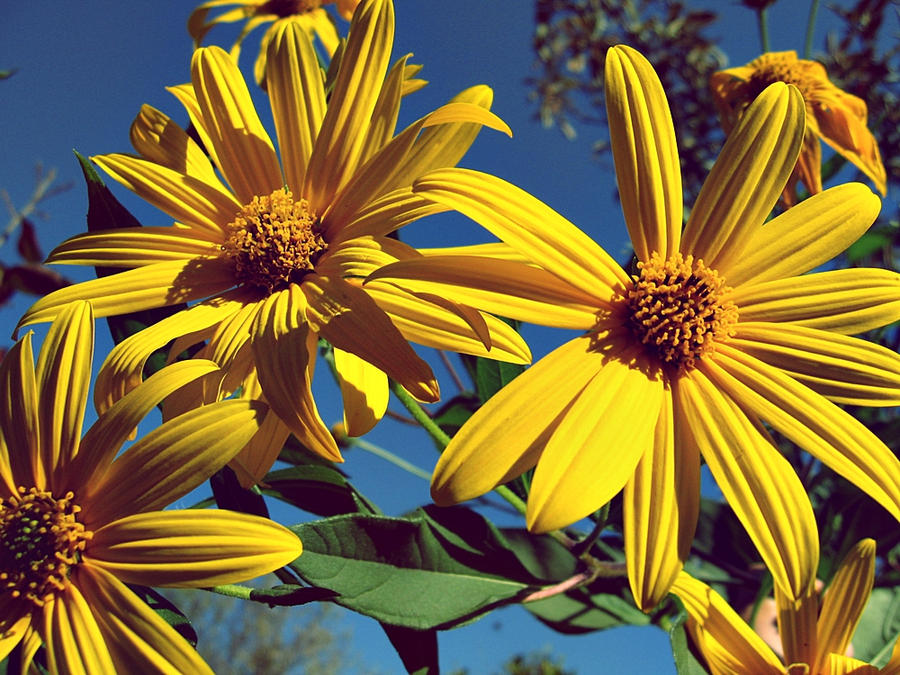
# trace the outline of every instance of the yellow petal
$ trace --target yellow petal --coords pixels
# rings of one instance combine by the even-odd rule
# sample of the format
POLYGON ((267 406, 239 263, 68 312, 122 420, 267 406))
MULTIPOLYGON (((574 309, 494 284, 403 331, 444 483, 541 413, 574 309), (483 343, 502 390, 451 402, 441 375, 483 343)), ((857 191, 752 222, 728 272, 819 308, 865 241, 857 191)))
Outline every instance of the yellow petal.
POLYGON ((200 146, 179 126, 163 113, 148 105, 144 104, 132 124, 130 131, 130 139, 135 150, 146 159, 169 168, 179 173, 192 177, 226 192, 219 179, 211 162, 200 146))
POLYGON ((626 273, 602 248, 566 219, 526 192, 499 178, 470 170, 450 168, 431 172, 417 181, 413 187, 414 191, 460 212, 474 220, 502 240, 508 243, 534 262, 587 295, 605 304, 610 298, 610 289, 628 285, 630 281, 626 273))
POLYGON ((91 564, 81 564, 76 569, 77 583, 92 606, 96 608, 96 620, 116 667, 108 672, 129 673, 163 673, 170 675, 193 673, 200 675, 211 675, 212 671, 195 650, 171 626, 113 575, 91 564))
POLYGON ((302 552, 301 542, 293 532, 269 519, 223 510, 188 509, 142 513, 121 518, 95 531, 86 555, 92 566, 101 567, 126 583, 155 586, 178 587, 202 587, 244 581, 266 574, 295 560, 302 552))
POLYGON ((249 441, 261 424, 265 408, 262 403, 238 399, 213 403, 188 412, 158 427, 133 444, 109 466, 108 470, 86 488, 78 498, 84 509, 84 522, 89 529, 95 529, 125 515, 160 509, 186 494, 222 467, 249 441))
POLYGON ((778 631, 781 640, 785 664, 815 664, 818 647, 816 624, 818 608, 818 597, 812 588, 808 594, 792 600, 776 584, 774 591, 778 631))
POLYGON ((806 595, 813 586, 818 560, 818 536, 813 512, 804 488, 788 462, 760 433, 737 404, 717 387, 705 374, 706 359, 697 370, 689 371, 677 379, 674 385, 676 414, 682 416, 723 494, 747 532, 773 576, 774 582, 792 600, 806 595))
POLYGON ((638 462, 651 451, 663 398, 663 382, 660 374, 648 372, 649 367, 639 353, 624 349, 625 340, 611 340, 610 350, 603 350, 605 359, 602 367, 577 395, 560 417, 553 433, 547 440, 533 477, 526 518, 530 531, 543 532, 567 526, 597 510, 615 496, 633 476, 638 462))
POLYGON ((805 127, 803 98, 796 88, 776 82, 759 95, 744 113, 736 128, 730 133, 720 154, 709 174, 688 219, 681 244, 681 251, 703 260, 709 266, 720 271, 727 280, 730 267, 747 255, 747 245, 774 206, 792 170, 799 152, 805 127))
POLYGON ((157 404, 174 391, 195 380, 219 370, 214 362, 198 359, 192 359, 173 364, 153 374, 139 387, 130 392, 100 415, 84 436, 77 456, 61 480, 62 492, 69 490, 77 491, 101 476, 138 424, 157 404))
POLYGON ((210 162, 215 166, 220 166, 210 134, 198 101, 196 93, 190 83, 165 88, 182 103, 189 117, 191 126, 195 129, 205 152, 209 154, 210 162))
POLYGON ((311 450, 332 461, 343 461, 332 436, 319 415, 311 390, 312 373, 310 372, 311 360, 308 343, 314 334, 304 316, 307 303, 305 296, 297 286, 292 284, 289 288, 267 298, 259 313, 253 330, 252 347, 260 384, 270 406, 301 441, 311 450))
POLYGON ((434 501, 440 505, 449 505, 479 496, 523 473, 535 465, 546 442, 557 426, 559 416, 570 407, 572 401, 603 365, 603 356, 591 350, 591 337, 585 336, 570 341, 550 353, 493 396, 466 422, 441 455, 433 475, 431 493, 434 501))
POLYGON ((68 467, 78 452, 82 433, 82 426, 90 382, 94 340, 93 317, 89 303, 76 302, 65 308, 51 326, 44 341, 38 360, 35 376, 38 389, 40 436, 40 459, 52 490, 67 480, 68 467))
POLYGON ((736 289, 730 297, 739 308, 741 321, 791 322, 798 325, 832 331, 847 335, 857 334, 900 320, 900 274, 893 271, 874 268, 851 268, 786 278, 754 285, 745 285, 736 289))
POLYGON ((258 117, 244 79, 231 57, 219 47, 207 47, 195 50, 191 66, 193 88, 217 158, 219 167, 241 204, 249 203, 255 195, 266 195, 282 187, 284 183, 276 154, 269 137, 258 117))
POLYGON ((746 673, 780 675, 784 674, 784 668, 773 652, 765 643, 724 600, 720 595, 703 583, 682 572, 675 581, 672 590, 682 601, 692 620, 712 639, 702 653, 715 672, 741 674, 746 673))
POLYGON ((732 345, 742 351, 778 368, 833 401, 858 405, 891 406, 900 405, 900 355, 891 350, 870 342, 825 331, 787 324, 749 323, 738 323, 732 345))
POLYGON ((403 336, 413 342, 438 349, 485 357, 500 361, 523 364, 531 361, 530 351, 520 334, 508 324, 491 315, 480 313, 488 338, 483 339, 474 332, 470 321, 461 314, 427 300, 419 296, 388 284, 376 281, 365 286, 365 290, 388 316, 403 336))
POLYGON ((309 275, 303 280, 302 289, 308 301, 306 317, 317 332, 336 347, 354 353, 386 373, 420 401, 433 402, 439 399, 438 385, 430 368, 413 350, 384 312, 365 291, 339 279, 331 279, 317 275, 309 275))
POLYGON ((392 191, 365 205, 350 222, 344 224, 331 243, 332 245, 351 239, 367 235, 376 236, 384 236, 420 218, 449 210, 447 206, 439 204, 420 195, 414 195, 409 187, 403 187, 392 191))
POLYGON ((825 594, 818 620, 819 653, 822 659, 829 653, 844 654, 847 650, 870 595, 874 581, 876 543, 871 539, 862 539, 844 558, 825 594))
POLYGON ((818 394, 767 364, 725 344, 718 346, 714 359, 707 360, 705 370, 714 381, 745 409, 755 414, 879 502, 896 518, 900 519, 900 460, 870 431, 853 417, 818 394))
POLYGON ((672 118, 663 88, 651 64, 637 51, 624 45, 618 45, 608 49, 605 64, 606 107, 620 199, 634 250, 639 260, 647 261, 655 251, 665 260, 678 251, 682 224, 683 199, 680 167, 672 118))
POLYGON ((241 486, 246 489, 263 482, 264 477, 273 466, 285 444, 291 432, 277 414, 270 409, 266 414, 262 424, 257 432, 244 448, 231 461, 229 465, 235 472, 241 486))
POLYGON ((319 61, 306 29, 296 21, 279 21, 273 28, 273 36, 268 46, 266 66, 267 88, 273 113, 286 182, 291 189, 299 191, 304 184, 307 165, 326 111, 326 101, 319 61))
POLYGON ((728 285, 754 284, 802 274, 822 264, 845 250, 864 233, 875 220, 880 209, 880 200, 864 185, 857 183, 847 183, 816 194, 784 212, 754 232, 743 255, 729 265, 726 278, 728 285))
POLYGON ((885 675, 890 672, 865 663, 861 660, 839 654, 832 653, 826 656, 826 669, 823 671, 829 675, 885 675))
POLYGON ((34 303, 20 320, 19 327, 33 323, 53 320, 64 306, 76 300, 90 300, 96 318, 129 313, 149 308, 166 306, 199 299, 224 291, 234 285, 233 269, 227 261, 219 259, 203 260, 192 259, 159 263, 72 285, 49 294, 34 303))
POLYGON ((73 675, 84 673, 116 673, 114 663, 103 635, 87 601, 75 583, 68 583, 64 591, 56 593, 52 599, 42 608, 43 616, 43 636, 45 643, 49 669, 53 673, 69 673, 73 675))
POLYGON ((355 13, 325 116, 309 163, 303 194, 309 199, 312 210, 323 211, 341 187, 356 171, 363 149, 371 116, 386 72, 394 35, 394 17, 393 4, 388 0, 374 0, 364 5, 355 13))
POLYGON ((123 154, 109 154, 90 157, 93 161, 117 181, 177 221, 215 233, 221 233, 227 224, 234 219, 242 204, 220 184, 204 182, 195 177, 177 172, 170 168, 141 158, 123 154))
POLYGON ((379 150, 391 140, 395 134, 397 121, 407 75, 415 66, 407 66, 407 61, 413 54, 407 54, 396 61, 390 69, 379 92, 373 111, 366 137, 364 146, 360 154, 360 164, 366 163, 379 150))
POLYGON ((696 526, 700 492, 699 480, 700 458, 692 444, 676 445, 671 394, 665 391, 651 446, 638 463, 633 476, 626 482, 623 497, 624 542, 629 581, 636 604, 640 609, 650 610, 664 599, 688 555, 696 526))
POLYGON ((48 262, 59 264, 70 264, 132 268, 167 261, 183 261, 188 259, 214 256, 219 253, 222 239, 218 234, 193 228, 153 227, 107 229, 101 232, 81 234, 68 239, 50 253, 48 262))
MULTIPOLYGON (((595 297, 588 295, 552 274, 532 265, 510 260, 491 260, 487 265, 485 258, 477 256, 449 255, 421 257, 389 264, 375 271, 368 277, 365 287, 385 288, 387 284, 379 284, 377 280, 390 282, 410 292, 423 292, 441 296, 486 311, 518 320, 561 328, 590 329, 596 324, 600 304, 595 297)), ((603 285, 598 281, 596 285, 600 289, 603 285)), ((614 291, 608 288, 610 298, 614 291)))
POLYGON ((0 426, 7 454, 0 465, 5 483, 10 493, 15 494, 18 486, 33 486, 44 490, 46 486, 46 473, 41 460, 38 386, 35 377, 33 353, 31 343, 32 334, 30 330, 23 338, 10 348, 0 364, 0 426))
POLYGON ((362 436, 374 427, 383 416, 387 408, 389 395, 387 376, 382 371, 358 356, 335 347, 334 352, 335 367, 342 395, 344 410, 344 425, 348 436, 362 436))
POLYGON ((22 599, 14 599, 8 593, 0 602, 0 609, 4 618, 4 629, 0 637, 0 659, 6 659, 10 652, 24 640, 28 639, 28 634, 32 634, 32 615, 30 609, 22 599))

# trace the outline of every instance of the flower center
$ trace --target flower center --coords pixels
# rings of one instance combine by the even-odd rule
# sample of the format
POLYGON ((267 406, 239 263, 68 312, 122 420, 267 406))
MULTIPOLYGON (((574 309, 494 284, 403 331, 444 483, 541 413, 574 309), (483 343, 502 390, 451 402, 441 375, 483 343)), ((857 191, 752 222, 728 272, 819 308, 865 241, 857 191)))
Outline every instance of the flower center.
POLYGON ((256 10, 256 15, 267 14, 273 14, 280 17, 285 17, 297 14, 308 12, 319 8, 322 3, 321 0, 269 0, 256 10))
POLYGON ((727 340, 733 333, 733 327, 738 317, 737 309, 731 301, 723 300, 723 296, 730 291, 716 271, 705 266, 702 260, 694 261, 690 254, 686 259, 679 253, 664 262, 658 253, 653 253, 650 260, 638 264, 640 272, 625 297, 630 328, 639 340, 653 351, 663 363, 682 369, 693 369, 696 359, 712 351, 716 342, 727 340))
POLYGON ((277 190, 267 196, 257 196, 241 210, 227 227, 227 238, 221 247, 234 263, 238 282, 264 289, 270 292, 302 279, 313 267, 319 255, 328 247, 320 233, 318 219, 305 199, 295 201, 290 191, 277 190))
POLYGON ((818 85, 818 81, 810 77, 797 60, 768 59, 758 65, 755 71, 748 80, 744 90, 744 95, 747 103, 752 102, 768 86, 776 82, 783 82, 797 86, 803 95, 805 100, 809 100, 809 96, 818 85))
POLYGON ((68 492, 63 498, 54 498, 50 492, 33 488, 18 487, 18 494, 0 500, 0 580, 3 590, 15 597, 23 597, 41 607, 56 592, 64 589, 71 567, 79 563, 86 543, 93 535, 75 518, 81 508, 72 501, 75 494, 68 492))

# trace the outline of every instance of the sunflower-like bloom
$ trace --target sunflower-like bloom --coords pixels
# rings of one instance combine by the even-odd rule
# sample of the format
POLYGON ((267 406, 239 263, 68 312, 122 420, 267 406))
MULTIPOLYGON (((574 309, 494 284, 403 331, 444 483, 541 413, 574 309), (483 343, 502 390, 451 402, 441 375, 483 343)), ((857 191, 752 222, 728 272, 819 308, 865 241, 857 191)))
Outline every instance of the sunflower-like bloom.
POLYGON ((82 438, 81 431, 89 385, 93 344, 93 318, 89 304, 78 302, 64 309, 50 328, 34 367, 30 332, 12 347, 0 367, 0 628, 0 659, 22 643, 25 670, 42 642, 46 645, 51 673, 169 672, 174 673, 212 673, 194 649, 124 584, 197 588, 245 580, 271 572, 301 554, 301 542, 291 531, 269 520, 225 510, 159 510, 190 492, 220 468, 255 434, 262 420, 261 404, 242 400, 217 402, 166 422, 116 456, 138 422, 163 398, 197 377, 218 370, 213 362, 197 360, 181 363, 160 371, 100 416, 82 438))
POLYGON ((806 131, 800 156, 785 190, 785 198, 788 204, 796 203, 796 183, 800 180, 812 195, 822 191, 821 167, 822 161, 819 138, 871 179, 883 196, 886 192, 886 173, 875 138, 867 126, 867 107, 863 100, 842 90, 831 82, 823 65, 815 61, 799 59, 794 51, 766 53, 743 66, 719 71, 711 76, 710 85, 720 118, 726 133, 730 133, 749 104, 769 85, 775 82, 784 82, 797 86, 803 95, 806 106, 806 131))
POLYGON ((683 199, 674 131, 663 88, 650 64, 638 52, 620 45, 608 51, 606 73, 608 112, 620 197, 637 260, 637 273, 631 277, 594 241, 538 199, 498 178, 460 168, 432 172, 414 184, 414 191, 469 216, 534 263, 446 256, 401 262, 379 270, 371 278, 438 295, 527 322, 588 331, 551 352, 490 399, 459 431, 441 456, 433 475, 432 496, 439 505, 474 498, 534 467, 526 516, 528 528, 542 532, 565 526, 593 513, 624 488, 624 540, 630 584, 639 607, 650 608, 665 596, 690 548, 699 509, 700 453, 787 597, 802 597, 814 580, 818 536, 809 500, 795 472, 771 441, 763 421, 856 484, 900 519, 900 463, 890 450, 857 420, 830 401, 883 406, 900 404, 900 355, 850 335, 900 319, 900 274, 879 269, 834 270, 799 276, 833 257, 863 233, 878 215, 879 199, 860 183, 827 190, 765 223, 792 169, 802 141, 805 105, 797 89, 781 83, 768 87, 747 110, 721 151, 682 232, 683 199))
POLYGON ((322 5, 334 4, 340 17, 348 21, 361 0, 209 0, 199 5, 191 14, 188 20, 188 32, 194 40, 195 46, 199 47, 206 35, 215 25, 246 21, 229 52, 237 63, 244 38, 256 28, 267 23, 272 23, 262 37, 260 49, 254 67, 255 80, 260 84, 264 83, 267 46, 276 32, 276 24, 281 18, 294 17, 311 37, 316 36, 329 55, 333 55, 339 43, 339 36, 333 18, 322 5), (210 10, 231 6, 231 8, 212 18, 208 18, 210 10))
POLYGON ((782 661, 773 651, 716 592, 700 581, 681 571, 671 591, 682 599, 689 616, 686 626, 694 642, 714 675, 760 675, 802 672, 809 675, 878 674, 900 675, 900 642, 894 649, 888 664, 880 669, 845 655, 873 586, 876 547, 874 540, 866 539, 859 542, 843 560, 821 602, 817 593, 812 592, 796 600, 787 599, 776 585, 775 591, 782 661))
POLYGON ((408 293, 389 284, 362 286, 362 279, 381 265, 421 254, 387 235, 412 220, 447 209, 411 192, 411 181, 432 168, 455 165, 484 124, 509 132, 505 124, 489 111, 491 90, 477 85, 393 136, 408 67, 402 57, 385 77, 393 33, 393 8, 390 0, 370 0, 357 11, 327 103, 322 74, 305 31, 297 22, 283 22, 269 46, 268 88, 284 168, 255 111, 246 86, 233 60, 218 47, 200 48, 192 59, 192 84, 171 89, 184 105, 213 163, 186 133, 160 112, 145 106, 133 124, 130 137, 140 156, 110 153, 93 159, 114 178, 177 220, 176 226, 123 229, 76 236, 50 254, 51 262, 135 268, 73 286, 39 300, 23 317, 22 324, 52 319, 66 302, 80 298, 92 300, 95 313, 100 317, 199 299, 194 305, 122 342, 111 352, 98 379, 96 398, 107 406, 138 381, 147 356, 177 337, 173 353, 206 339, 201 356, 229 371, 224 383, 214 382, 209 395, 241 389, 243 397, 264 398, 272 408, 267 423, 235 465, 245 484, 262 478, 291 430, 309 448, 334 461, 342 460, 334 440, 318 414, 310 389, 318 337, 333 344, 349 435, 365 434, 385 412, 388 395, 386 373, 422 401, 436 401, 440 395, 432 372, 406 341, 521 363, 531 359, 526 343, 505 322, 438 297, 408 293))

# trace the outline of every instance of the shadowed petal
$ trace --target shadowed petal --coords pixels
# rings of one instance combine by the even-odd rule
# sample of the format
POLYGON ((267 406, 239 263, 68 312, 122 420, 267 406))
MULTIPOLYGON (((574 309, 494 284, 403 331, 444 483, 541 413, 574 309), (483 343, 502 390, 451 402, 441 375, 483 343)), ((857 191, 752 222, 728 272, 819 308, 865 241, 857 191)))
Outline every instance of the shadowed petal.
MULTIPOLYGON (((437 295, 493 313, 523 321, 562 328, 589 329, 597 323, 598 304, 597 299, 572 286, 555 275, 532 265, 512 260, 490 260, 488 264, 483 256, 446 255, 442 256, 424 256, 392 263, 378 269, 367 278, 365 289, 385 287, 373 282, 380 280, 393 283, 409 291, 425 292, 437 295)), ((609 298, 614 293, 609 288, 609 298)))
POLYGON ((573 400, 603 365, 603 355, 591 351, 591 337, 583 336, 570 341, 550 353, 489 399, 467 422, 454 437, 441 455, 433 475, 431 493, 435 502, 440 505, 449 505, 479 496, 516 477, 536 464, 547 440, 555 431, 562 413, 569 408, 573 400))
POLYGON ((204 182, 192 176, 181 174, 168 167, 140 158, 123 154, 108 154, 90 157, 93 161, 117 181, 176 220, 215 233, 222 233, 225 225, 233 220, 242 205, 219 184, 204 182))
POLYGON ((704 635, 702 653, 715 672, 737 674, 748 673, 778 675, 784 674, 784 667, 772 651, 765 643, 724 600, 720 595, 703 583, 682 572, 675 581, 672 590, 683 602, 692 622, 704 635))
POLYGON ((13 495, 19 486, 34 486, 43 490, 46 485, 45 471, 40 459, 40 432, 38 388, 35 378, 33 353, 31 342, 33 333, 29 332, 10 348, 0 364, 0 430, 7 453, 0 466, 7 487, 13 495))
POLYGON ((47 261, 58 264, 72 264, 129 268, 140 267, 159 262, 214 257, 220 250, 221 238, 220 234, 193 228, 151 227, 113 229, 78 235, 67 240, 53 250, 47 261))
POLYGON ((718 345, 716 355, 705 364, 705 372, 742 407, 752 412, 861 489, 887 509, 894 517, 900 519, 900 462, 878 438, 855 418, 818 394, 771 366, 727 345, 718 345))
POLYGON ((741 321, 790 322, 798 325, 852 335, 864 332, 900 320, 900 274, 889 270, 873 268, 854 268, 828 271, 738 287, 730 297, 739 308, 741 321))
POLYGON ((387 409, 389 394, 388 382, 385 373, 358 356, 335 347, 334 352, 335 367, 342 394, 344 410, 344 424, 346 432, 349 436, 361 436, 370 431, 382 417, 387 409))
POLYGON ((625 485, 623 500, 623 515, 625 550, 629 581, 637 606, 645 611, 655 607, 667 594, 688 555, 696 524, 700 490, 699 483, 699 456, 691 443, 682 448, 676 443, 671 393, 665 390, 651 447, 641 458, 632 477, 625 485))
POLYGON ((788 598, 776 583, 774 590, 778 631, 782 644, 783 660, 788 664, 799 663, 810 664, 815 662, 818 650, 817 645, 816 622, 818 607, 818 596, 812 589, 809 594, 795 599, 788 598))
POLYGON ((292 284, 289 288, 267 298, 258 315, 253 331, 252 347, 260 384, 270 406, 305 446, 332 461, 343 461, 334 439, 319 415, 310 387, 312 378, 309 343, 314 334, 304 316, 307 304, 306 298, 298 286, 292 284))
POLYGON ((678 251, 682 224, 683 198, 680 167, 672 118, 663 88, 650 63, 637 51, 624 45, 618 45, 608 50, 605 63, 606 107, 620 199, 634 250, 639 260, 648 261, 652 252, 658 252, 664 260, 678 251))
POLYGON ((417 180, 413 187, 414 191, 464 214, 550 272, 588 296, 604 304, 610 300, 611 289, 631 284, 627 274, 604 250, 574 225, 530 194, 503 180, 487 174, 465 169, 450 168, 434 171, 417 180))
POLYGON ((720 391, 704 373, 707 360, 703 360, 697 370, 689 371, 677 379, 673 388, 677 411, 684 417, 693 437, 726 499, 743 525, 773 576, 774 581, 792 600, 807 595, 814 582, 818 557, 818 535, 812 510, 804 488, 786 459, 763 437, 736 403, 720 391))
POLYGON ((730 264, 727 270, 722 270, 729 285, 754 284, 786 277, 798 276, 826 262, 845 250, 865 232, 875 220, 880 210, 880 200, 865 186, 859 183, 847 183, 816 194, 789 209, 755 231, 746 247, 744 254, 730 264))
POLYGON ((805 125, 803 97, 796 88, 778 82, 766 88, 746 110, 736 128, 730 133, 720 154, 704 183, 687 223, 681 244, 681 251, 703 260, 707 266, 719 270, 728 280, 728 269, 747 254, 747 245, 773 208, 793 168, 801 146, 805 125))
POLYGON ((341 230, 337 233, 332 245, 351 239, 368 235, 377 237, 386 235, 420 218, 449 210, 447 206, 437 203, 423 196, 413 194, 410 187, 403 187, 392 191, 365 205, 359 210, 351 221, 343 225, 341 230))
POLYGON ((291 431, 274 411, 270 409, 267 413, 258 431, 243 449, 231 461, 229 465, 235 472, 239 482, 243 488, 248 489, 257 484, 262 482, 265 475, 272 467, 290 435, 291 431))
POLYGON ((0 660, 5 659, 13 649, 26 639, 32 628, 32 616, 30 604, 20 599, 12 598, 10 594, 5 594, 0 601, 0 614, 3 618, 2 632, 0 632, 0 660))
POLYGON ((267 89, 271 103, 285 178, 288 186, 294 190, 300 190, 304 184, 307 165, 327 108, 319 61, 307 30, 298 21, 278 21, 273 27, 273 36, 268 46, 266 64, 267 89))
POLYGON ((310 275, 303 281, 302 288, 308 302, 305 315, 316 331, 336 347, 355 354, 386 373, 420 401, 433 402, 439 399, 438 385, 430 368, 413 350, 384 312, 364 290, 355 287, 341 279, 332 279, 317 275, 310 275))
POLYGON ((49 486, 53 489, 65 480, 69 465, 78 452, 90 380, 94 341, 93 318, 90 305, 84 302, 76 302, 63 309, 58 319, 51 324, 39 355, 35 376, 38 389, 40 434, 40 461, 47 475, 49 486))
POLYGON ((113 574, 122 582, 153 586, 196 588, 243 581, 264 575, 295 560, 302 552, 301 542, 293 532, 269 519, 223 510, 186 509, 136 514, 119 519, 94 532, 87 557, 92 567, 100 567, 113 574))
POLYGON ((195 650, 172 627, 114 576, 92 564, 83 564, 77 567, 77 581, 86 598, 97 610, 96 614, 97 626, 116 665, 116 670, 108 672, 151 674, 156 673, 173 675, 179 673, 213 674, 211 670, 195 650))
POLYGON ((729 342, 741 351, 778 368, 834 402, 875 406, 900 406, 900 355, 889 349, 867 341, 820 330, 787 324, 749 323, 737 323, 735 337, 729 342))
POLYGON ((870 595, 874 581, 876 542, 871 539, 862 539, 847 555, 841 563, 835 576, 825 593, 818 619, 818 651, 821 660, 830 653, 842 654, 846 652, 870 595))
POLYGON ((270 139, 257 114, 243 77, 231 57, 221 47, 198 48, 194 53, 191 66, 193 88, 217 159, 219 167, 241 204, 249 203, 255 195, 267 195, 284 185, 278 159, 270 139))
POLYGON ((234 285, 233 268, 228 261, 220 259, 196 260, 192 259, 159 263, 68 286, 45 296, 33 304, 20 320, 19 328, 33 323, 53 320, 64 306, 76 300, 90 300, 96 318, 128 313, 200 299, 226 290, 234 285))
MULTIPOLYGON (((650 453, 663 399, 663 381, 658 374, 648 375, 649 365, 642 360, 640 353, 631 353, 622 347, 623 342, 615 341, 613 350, 606 354, 601 368, 577 395, 565 411, 543 450, 533 477, 526 518, 530 531, 543 532, 564 527, 594 512, 614 497, 634 474, 636 466, 643 456, 650 453)), ((560 370, 559 377, 568 377, 568 373, 560 370)))
POLYGON ((112 673, 116 672, 107 644, 88 603, 76 583, 68 583, 65 591, 56 593, 42 609, 43 615, 42 636, 45 642, 49 668, 52 673, 112 673))
POLYGON ((87 528, 94 529, 125 515, 160 509, 188 493, 227 463, 252 437, 262 422, 265 405, 257 401, 229 400, 210 404, 186 413, 153 430, 131 446, 109 466, 108 470, 79 495, 87 528))

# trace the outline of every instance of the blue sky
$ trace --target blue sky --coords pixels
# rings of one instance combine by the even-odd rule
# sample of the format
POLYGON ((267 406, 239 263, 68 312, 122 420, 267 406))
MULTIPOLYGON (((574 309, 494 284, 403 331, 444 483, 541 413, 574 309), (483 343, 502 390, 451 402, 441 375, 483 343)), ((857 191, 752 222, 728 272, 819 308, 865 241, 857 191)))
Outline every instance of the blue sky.
MULTIPOLYGON (((181 0, 127 3, 109 0, 70 2, 56 0, 39 3, 4 3, 0 28, 0 70, 16 66, 18 73, 0 85, 3 149, 0 184, 18 207, 32 194, 34 165, 58 169, 60 182, 73 182, 74 188, 42 205, 49 218, 35 221, 44 251, 85 228, 86 198, 72 148, 86 155, 130 150, 127 128, 145 101, 181 120, 184 113, 163 87, 188 81, 191 44, 184 25, 194 3, 181 0)), ((537 107, 528 102, 525 81, 532 68, 533 3, 526 0, 431 2, 396 0, 397 24, 394 58, 412 52, 430 86, 405 100, 405 122, 420 117, 468 86, 483 82, 495 90, 494 110, 513 128, 515 138, 484 130, 462 164, 504 177, 538 196, 595 238, 616 258, 623 259, 628 242, 620 210, 612 198, 615 183, 610 156, 594 160, 589 144, 600 135, 595 128, 581 128, 577 141, 569 142, 555 129, 545 129, 533 118, 537 107)), ((447 671, 467 665, 472 673, 491 672, 514 652, 547 647, 565 656, 565 665, 582 673, 603 672, 674 672, 666 636, 656 628, 620 629, 575 638, 557 635, 533 620, 520 607, 495 613, 468 627, 441 634, 442 667, 447 671)), ((428 484, 355 449, 343 467, 356 485, 388 513, 398 514, 428 501, 428 484)), ((709 2, 724 15, 710 34, 728 36, 722 45, 733 66, 758 56, 759 46, 754 16, 735 2, 709 2)), ((466 244, 486 240, 477 227, 457 216, 416 223, 402 233, 405 240, 418 245, 466 244)), ((354 637, 353 647, 370 667, 384 672, 398 672, 400 664, 376 623, 347 614, 354 637)), ((436 458, 427 438, 398 425, 383 422, 370 438, 430 471, 436 458)), ((801 49, 808 3, 784 0, 771 10, 772 49, 801 49)), ((168 224, 168 219, 123 189, 113 188, 120 199, 146 226, 168 224)), ((527 328, 525 334, 537 358, 567 339, 562 332, 527 328)), ((0 312, 7 336, 30 299, 21 298, 0 312)), ((332 387, 317 381, 323 390, 323 415, 328 423, 340 418, 332 387)), ((99 324, 95 369, 109 345, 105 327, 99 324)), ((826 8, 821 9, 816 45, 820 45, 831 18, 826 8)), ((208 39, 229 47, 233 32, 216 28, 208 39)), ((241 64, 249 74, 256 45, 251 35, 241 64)), ((448 397, 453 391, 444 369, 429 355, 448 397)), ((77 279, 89 278, 91 271, 65 268, 60 271, 77 279)), ((10 243, 0 253, 6 263, 15 259, 10 243)))

